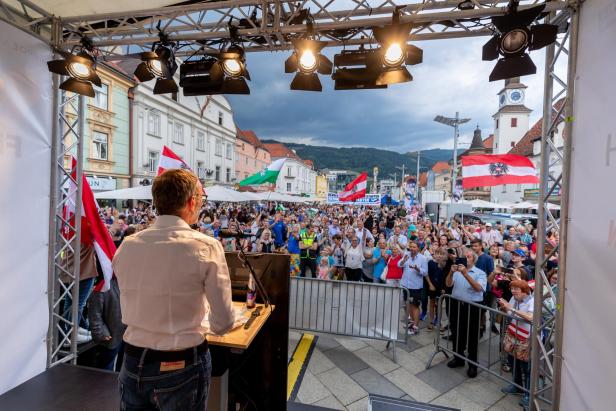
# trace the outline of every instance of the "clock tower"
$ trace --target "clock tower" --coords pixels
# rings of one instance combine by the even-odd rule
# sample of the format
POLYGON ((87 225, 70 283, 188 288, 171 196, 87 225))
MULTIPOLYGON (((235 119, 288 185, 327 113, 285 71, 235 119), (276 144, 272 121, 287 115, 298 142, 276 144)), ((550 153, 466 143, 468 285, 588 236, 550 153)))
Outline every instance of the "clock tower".
POLYGON ((505 80, 504 88, 498 94, 499 109, 493 116, 495 121, 494 126, 494 131, 493 154, 506 154, 515 146, 529 129, 529 117, 532 110, 525 106, 525 95, 527 86, 521 83, 519 77, 509 79, 505 80))

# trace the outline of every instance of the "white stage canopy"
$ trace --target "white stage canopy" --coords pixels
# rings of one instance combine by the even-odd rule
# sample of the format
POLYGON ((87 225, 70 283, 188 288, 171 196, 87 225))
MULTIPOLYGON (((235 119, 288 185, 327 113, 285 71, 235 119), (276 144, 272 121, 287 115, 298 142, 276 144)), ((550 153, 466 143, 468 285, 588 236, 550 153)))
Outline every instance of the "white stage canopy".
POLYGON ((475 199, 470 201, 471 206, 474 208, 496 209, 509 209, 512 207, 506 204, 501 204, 487 201, 479 199, 475 199))
MULTIPOLYGON (((151 186, 139 186, 135 187, 96 193, 94 198, 99 199, 134 200, 152 200, 151 186)), ((233 190, 223 186, 212 186, 208 187, 205 187, 208 201, 244 202, 250 201, 254 201, 254 199, 244 193, 233 190)))

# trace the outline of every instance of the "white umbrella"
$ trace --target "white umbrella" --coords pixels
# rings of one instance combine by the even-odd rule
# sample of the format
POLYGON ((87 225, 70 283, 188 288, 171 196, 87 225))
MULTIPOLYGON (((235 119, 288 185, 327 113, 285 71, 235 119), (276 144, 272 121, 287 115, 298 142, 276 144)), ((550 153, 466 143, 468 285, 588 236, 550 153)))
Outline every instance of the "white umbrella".
POLYGON ((95 193, 94 196, 97 199, 106 199, 129 200, 152 200, 151 184, 146 186, 138 186, 130 188, 121 189, 109 191, 95 193))
POLYGON ((222 186, 218 185, 213 186, 205 187, 206 192, 208 201, 240 202, 252 201, 252 198, 248 196, 244 193, 222 186))
POLYGON ((497 209, 507 209, 511 208, 510 206, 503 204, 495 203, 479 199, 474 199, 476 200, 471 200, 470 202, 473 208, 497 209))

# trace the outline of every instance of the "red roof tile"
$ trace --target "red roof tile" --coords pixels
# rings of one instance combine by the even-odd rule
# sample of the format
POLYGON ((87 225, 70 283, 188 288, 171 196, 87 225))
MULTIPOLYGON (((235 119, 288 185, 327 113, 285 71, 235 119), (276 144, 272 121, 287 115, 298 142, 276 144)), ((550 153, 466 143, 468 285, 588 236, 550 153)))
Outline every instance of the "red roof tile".
POLYGON ((444 161, 439 161, 433 165, 432 170, 433 172, 437 174, 442 172, 447 171, 451 169, 451 167, 448 162, 444 161))
POLYGON ((307 159, 302 161, 304 162, 304 163, 311 168, 314 168, 314 164, 312 160, 307 159))
MULTIPOLYGON (((541 137, 542 133, 542 117, 533 125, 513 148, 508 152, 511 154, 522 155, 527 157, 533 155, 533 142, 541 137)), ((565 101, 565 98, 561 98, 560 100, 556 102, 553 108, 553 114, 551 115, 556 115, 557 111, 561 109, 565 101)))
POLYGON ((486 149, 490 149, 490 151, 493 147, 494 136, 495 135, 491 134, 484 140, 483 139, 483 144, 486 149))
POLYGON ((419 176, 419 186, 422 187, 426 187, 427 185, 427 172, 421 172, 419 176))
POLYGON ((256 147, 263 147, 263 144, 252 130, 242 130, 238 128, 237 127, 238 133, 238 138, 256 147))
POLYGON ((272 158, 283 158, 281 157, 291 158, 295 159, 299 161, 303 160, 298 156, 290 149, 282 143, 265 143, 264 146, 269 151, 272 158))

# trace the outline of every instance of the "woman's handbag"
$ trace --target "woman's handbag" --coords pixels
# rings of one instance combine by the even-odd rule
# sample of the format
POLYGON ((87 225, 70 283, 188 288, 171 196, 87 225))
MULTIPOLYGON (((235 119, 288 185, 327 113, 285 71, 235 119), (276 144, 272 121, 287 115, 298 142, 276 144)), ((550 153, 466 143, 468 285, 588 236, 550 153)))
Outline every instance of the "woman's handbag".
POLYGON ((529 339, 521 339, 507 331, 503 339, 503 350, 513 356, 518 360, 527 362, 529 360, 530 348, 530 343, 529 339))

